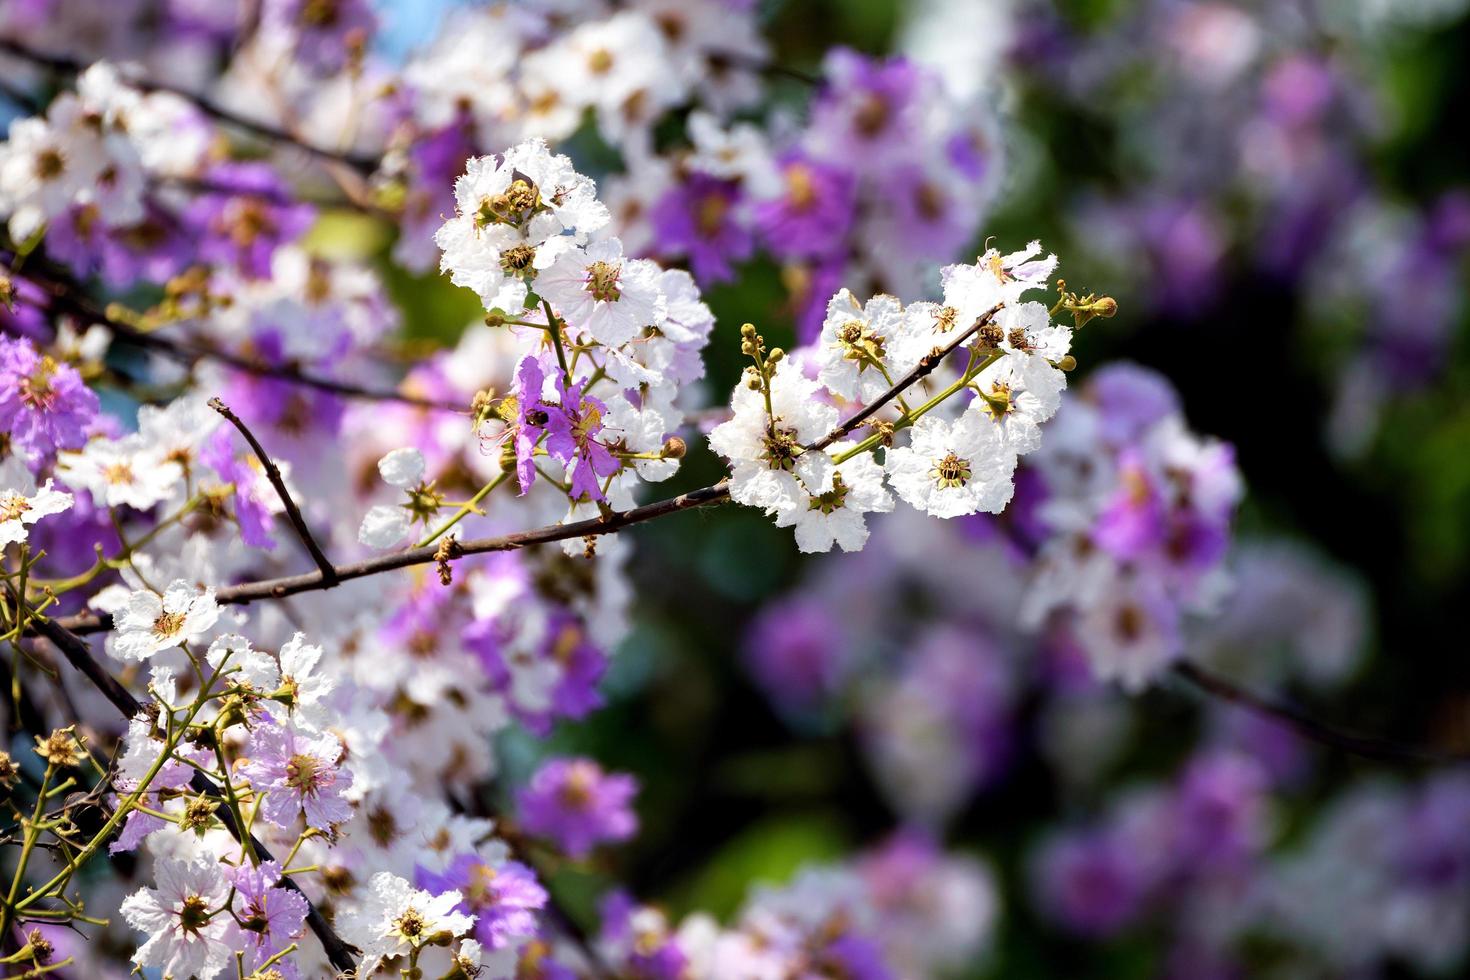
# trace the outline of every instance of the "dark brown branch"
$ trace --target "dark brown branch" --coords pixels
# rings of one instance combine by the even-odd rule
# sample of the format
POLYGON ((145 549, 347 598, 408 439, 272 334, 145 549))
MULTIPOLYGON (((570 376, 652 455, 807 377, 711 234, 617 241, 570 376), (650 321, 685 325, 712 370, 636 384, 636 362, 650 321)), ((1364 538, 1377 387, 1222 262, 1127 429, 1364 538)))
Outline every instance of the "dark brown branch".
MULTIPOLYGON (((86 323, 105 327, 119 339, 134 346, 154 351, 190 367, 202 360, 212 360, 253 376, 271 378, 328 392, 352 399, 400 403, 429 410, 460 414, 468 414, 464 406, 416 396, 390 389, 377 389, 334 379, 282 365, 274 365, 191 341, 142 330, 111 316, 80 295, 74 286, 36 273, 28 267, 20 276, 45 292, 50 300, 45 311, 53 315, 60 313, 72 316, 86 323)), ((0 259, 11 262, 14 253, 0 251, 0 259)))
MULTIPOLYGON (((132 719, 143 707, 124 686, 94 658, 87 643, 75 634, 67 630, 56 621, 38 617, 34 622, 35 630, 53 644, 75 668, 103 693, 125 719, 132 719)), ((288 877, 283 879, 283 886, 297 892, 307 902, 309 926, 320 942, 334 968, 344 973, 355 969, 356 963, 350 947, 335 931, 294 880, 288 877)), ((192 789, 213 799, 224 800, 222 792, 209 778, 196 771, 191 782, 192 789)), ((221 807, 219 811, 228 829, 237 840, 244 840, 245 829, 239 826, 230 807, 221 807)), ((275 860, 268 849, 252 835, 249 840, 262 861, 275 860)))
MULTIPOLYGON (((374 173, 380 161, 376 157, 347 153, 315 145, 286 130, 248 118, 215 102, 207 96, 175 85, 148 79, 126 77, 127 83, 145 92, 165 92, 187 100, 208 116, 270 142, 293 146, 321 160, 347 166, 364 175, 374 173)), ((70 57, 36 51, 12 38, 0 38, 0 51, 52 71, 77 76, 87 69, 88 64, 70 57)))
POLYGON ((218 396, 210 399, 209 406, 233 425, 246 440, 265 471, 268 478, 282 502, 290 522, 322 575, 323 588, 329 588, 336 584, 336 570, 310 531, 298 506, 290 494, 280 470, 250 429, 218 396))
MULTIPOLYGON (((682 495, 627 510, 568 524, 551 525, 501 536, 460 541, 459 550, 462 555, 518 550, 530 546, 615 532, 623 528, 677 512, 724 501, 730 493, 724 481, 682 495)), ((220 588, 216 592, 216 601, 222 604, 247 604, 253 601, 276 599, 331 587, 319 571, 220 588)), ((337 583, 403 568, 435 563, 439 545, 435 544, 388 554, 357 562, 334 566, 337 583)), ((57 623, 80 634, 112 630, 111 615, 82 614, 56 619, 57 623)))
POLYGON ((1295 707, 1250 691, 1191 662, 1180 662, 1173 667, 1173 673, 1198 691, 1272 719, 1307 739, 1346 753, 1383 762, 1421 764, 1461 764, 1470 762, 1470 755, 1442 752, 1342 730, 1311 717, 1295 707))
POLYGON ((804 71, 740 52, 719 48, 706 48, 704 54, 714 68, 733 68, 766 76, 786 78, 813 88, 820 88, 823 84, 822 78, 804 71))

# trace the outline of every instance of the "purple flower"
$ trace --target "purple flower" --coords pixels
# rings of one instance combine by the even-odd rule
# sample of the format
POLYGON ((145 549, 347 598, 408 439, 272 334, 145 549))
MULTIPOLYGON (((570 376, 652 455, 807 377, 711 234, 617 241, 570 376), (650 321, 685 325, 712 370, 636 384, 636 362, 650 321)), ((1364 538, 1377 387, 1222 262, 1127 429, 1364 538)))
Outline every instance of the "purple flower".
POLYGON ((535 479, 534 451, 549 422, 551 408, 542 401, 545 373, 537 356, 526 356, 517 366, 515 391, 517 416, 514 426, 515 451, 517 463, 517 477, 521 496, 528 492, 535 479))
POLYGON ((1254 760, 1237 753, 1216 753, 1193 761, 1185 772, 1174 803, 1177 858, 1185 868, 1231 866, 1239 863, 1257 851, 1263 842, 1264 820, 1264 797, 1267 786, 1266 773, 1254 760))
POLYGON ((547 894, 530 868, 512 859, 492 865, 473 853, 456 856, 442 875, 419 867, 416 874, 418 886, 435 894, 453 890, 464 896, 458 910, 476 917, 475 938, 488 949, 497 950, 513 946, 521 939, 535 935, 539 926, 536 911, 546 906, 547 894))
POLYGON ((493 618, 475 622, 461 633, 465 646, 479 657, 493 688, 505 694, 517 718, 531 731, 543 736, 550 733, 554 721, 560 718, 580 719, 604 703, 597 688, 607 667, 606 653, 589 639, 584 623, 568 611, 553 606, 548 609, 543 646, 533 650, 512 644, 508 649, 504 624, 493 618))
MULTIPOLYGON (((301 934, 308 910, 308 903, 303 896, 289 889, 275 886, 281 879, 281 868, 275 861, 266 861, 257 866, 245 865, 225 873, 235 888, 235 902, 234 913, 240 924, 241 935, 245 942, 245 968, 253 969, 277 954, 301 934)), ((290 980, 300 976, 290 956, 275 962, 274 967, 290 980)))
POLYGON ((1089 399, 1096 403, 1105 439, 1114 444, 1134 441, 1157 422, 1182 410, 1175 388, 1161 374, 1134 364, 1119 362, 1102 367, 1088 380, 1087 391, 1089 399))
POLYGON ((233 485, 236 519, 241 531, 241 539, 249 546, 273 551, 276 542, 271 533, 275 515, 282 505, 275 490, 263 472, 251 463, 253 456, 236 455, 233 443, 234 431, 227 427, 221 427, 206 442, 200 452, 200 460, 217 472, 220 479, 233 485))
POLYGON ((602 420, 608 411, 606 405, 598 399, 583 395, 583 382, 567 384, 564 378, 559 378, 557 383, 561 401, 559 409, 551 413, 546 426, 546 447, 551 456, 563 462, 567 466, 571 496, 578 500, 605 500, 599 480, 615 475, 621 468, 621 464, 604 445, 594 438, 602 430, 602 420))
POLYGON ((826 602, 798 597, 791 600, 774 604, 763 610, 749 631, 744 647, 746 664, 768 696, 779 705, 791 710, 811 710, 837 694, 850 666, 848 654, 852 648, 842 625, 826 602))
POLYGON ((257 794, 266 794, 259 810, 266 819, 277 826, 290 827, 304 813, 307 825, 324 831, 352 816, 352 808, 342 794, 352 783, 352 772, 339 767, 344 749, 335 735, 298 730, 293 727, 266 725, 256 729, 251 738, 248 763, 243 769, 257 794))
POLYGON ((891 980, 894 976, 885 963, 881 947, 875 941, 855 933, 847 932, 830 941, 821 952, 820 957, 822 967, 821 975, 839 976, 851 980, 891 980))
POLYGON ((853 220, 856 183, 851 173, 839 167, 817 161, 799 152, 790 152, 779 162, 785 185, 781 196, 757 204, 754 211, 755 222, 767 249, 777 258, 810 258, 835 255, 843 251, 846 245, 846 236, 853 220))
POLYGON ((1135 920, 1141 911, 1148 885, 1147 876, 1139 862, 1131 857, 1126 842, 1106 830, 1073 834, 1055 839, 1042 852, 1034 872, 1040 902, 1051 917, 1070 930, 1087 936, 1102 937, 1115 934, 1135 920))
POLYGON ((821 158, 833 161, 849 161, 869 167, 909 156, 921 142, 922 112, 933 88, 933 78, 910 61, 900 58, 879 61, 845 48, 830 50, 823 67, 826 82, 812 109, 809 141, 821 158))
POLYGON ((653 206, 651 217, 661 252, 669 257, 687 255, 693 274, 702 283, 725 281, 733 277, 732 262, 742 261, 751 255, 754 245, 753 233, 739 219, 741 192, 738 182, 718 179, 696 171, 674 186, 653 206))
POLYGON ((309 229, 315 219, 315 211, 311 206, 293 201, 288 188, 269 165, 261 163, 224 163, 213 168, 205 179, 211 190, 197 197, 186 213, 186 219, 195 229, 199 259, 205 262, 233 266, 247 277, 262 278, 270 276, 272 259, 276 249, 297 239, 309 229))
POLYGON ((625 890, 617 889, 604 896, 599 908, 602 924, 599 938, 603 946, 620 951, 626 975, 644 980, 681 980, 688 975, 688 959, 672 937, 667 934, 662 917, 657 918, 658 925, 653 928, 639 928, 635 918, 641 907, 625 890))
POLYGON ((584 758, 558 758, 545 762, 517 797, 523 827, 527 832, 553 841, 570 857, 577 859, 587 856, 597 844, 627 840, 636 832, 639 821, 629 805, 639 789, 636 780, 629 774, 607 773, 594 761, 584 758))
POLYGON ((0 433, 8 434, 12 444, 21 450, 40 456, 48 456, 56 450, 79 448, 85 443, 89 426, 97 415, 99 404, 96 394, 88 388, 72 365, 39 353, 29 339, 0 337, 0 433))
POLYGON ((349 59, 349 47, 370 41, 377 26, 377 19, 368 0, 266 0, 262 13, 264 25, 292 39, 297 59, 324 74, 332 74, 340 70, 349 59))

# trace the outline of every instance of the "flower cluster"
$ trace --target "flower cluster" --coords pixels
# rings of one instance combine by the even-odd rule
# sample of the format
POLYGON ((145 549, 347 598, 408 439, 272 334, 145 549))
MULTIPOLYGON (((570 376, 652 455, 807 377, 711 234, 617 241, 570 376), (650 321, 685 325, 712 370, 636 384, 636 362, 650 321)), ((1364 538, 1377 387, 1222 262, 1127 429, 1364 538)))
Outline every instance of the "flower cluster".
POLYGON ((1071 329, 1054 323, 1045 304, 1021 301, 1026 292, 1045 286, 1056 266, 1055 256, 1039 257, 1038 243, 1008 256, 990 249, 974 264, 944 269, 944 303, 918 302, 905 307, 891 296, 878 295, 861 304, 844 288, 830 300, 821 335, 810 348, 769 350, 752 326, 745 329, 742 350, 755 361, 731 399, 732 418, 710 432, 710 445, 732 463, 730 494, 734 501, 764 510, 781 526, 793 526, 802 551, 859 550, 869 536, 864 514, 891 510, 895 504, 888 486, 910 507, 940 518, 1000 512, 1011 499, 1016 460, 1040 446, 1040 428, 1059 408, 1070 356, 1071 329), (865 422, 876 434, 858 441, 840 441, 837 406, 870 406, 865 422), (907 391, 908 399, 933 394, 925 402, 910 405, 904 390, 920 373, 933 376, 926 386, 907 391), (886 455, 882 468, 865 454, 881 444, 886 455), (969 358, 962 368, 945 357, 961 349, 969 358))

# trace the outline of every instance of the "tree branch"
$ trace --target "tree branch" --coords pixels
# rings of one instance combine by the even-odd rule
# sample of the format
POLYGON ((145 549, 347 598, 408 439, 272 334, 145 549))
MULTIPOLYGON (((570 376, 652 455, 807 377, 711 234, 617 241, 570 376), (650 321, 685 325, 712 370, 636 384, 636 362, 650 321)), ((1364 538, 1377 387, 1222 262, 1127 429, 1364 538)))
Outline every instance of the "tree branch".
POLYGON ((1248 690, 1191 662, 1185 661, 1174 664, 1173 673, 1201 693, 1240 706, 1257 714, 1274 720, 1307 739, 1348 754, 1385 762, 1419 764, 1462 764, 1470 762, 1470 755, 1442 752, 1342 730, 1313 718, 1294 707, 1248 690))
POLYGON ((302 543, 321 572, 324 588, 329 588, 336 584, 336 570, 311 533, 298 506, 290 494, 280 470, 248 427, 217 395, 209 401, 208 405, 233 425, 247 441, 283 504, 289 520, 302 543))

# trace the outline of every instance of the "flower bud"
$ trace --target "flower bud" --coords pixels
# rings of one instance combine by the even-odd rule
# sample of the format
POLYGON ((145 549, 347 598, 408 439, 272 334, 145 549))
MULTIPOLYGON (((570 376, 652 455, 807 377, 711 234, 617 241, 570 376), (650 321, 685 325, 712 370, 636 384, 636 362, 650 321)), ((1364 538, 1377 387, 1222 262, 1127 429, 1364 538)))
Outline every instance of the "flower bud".
POLYGON ((680 459, 684 458, 687 452, 687 444, 683 439, 677 436, 671 436, 664 442, 661 452, 661 456, 666 459, 680 459))
POLYGON ((741 330, 741 337, 748 339, 753 339, 756 335, 756 327, 751 323, 747 322, 742 325, 741 330))
POLYGON ((786 355, 784 349, 778 347, 773 349, 769 352, 767 360, 771 363, 776 363, 782 360, 786 355))
POLYGON ((1057 363, 1057 367, 1064 372, 1069 372, 1075 369, 1077 365, 1075 358, 1069 354, 1063 356, 1057 363))

